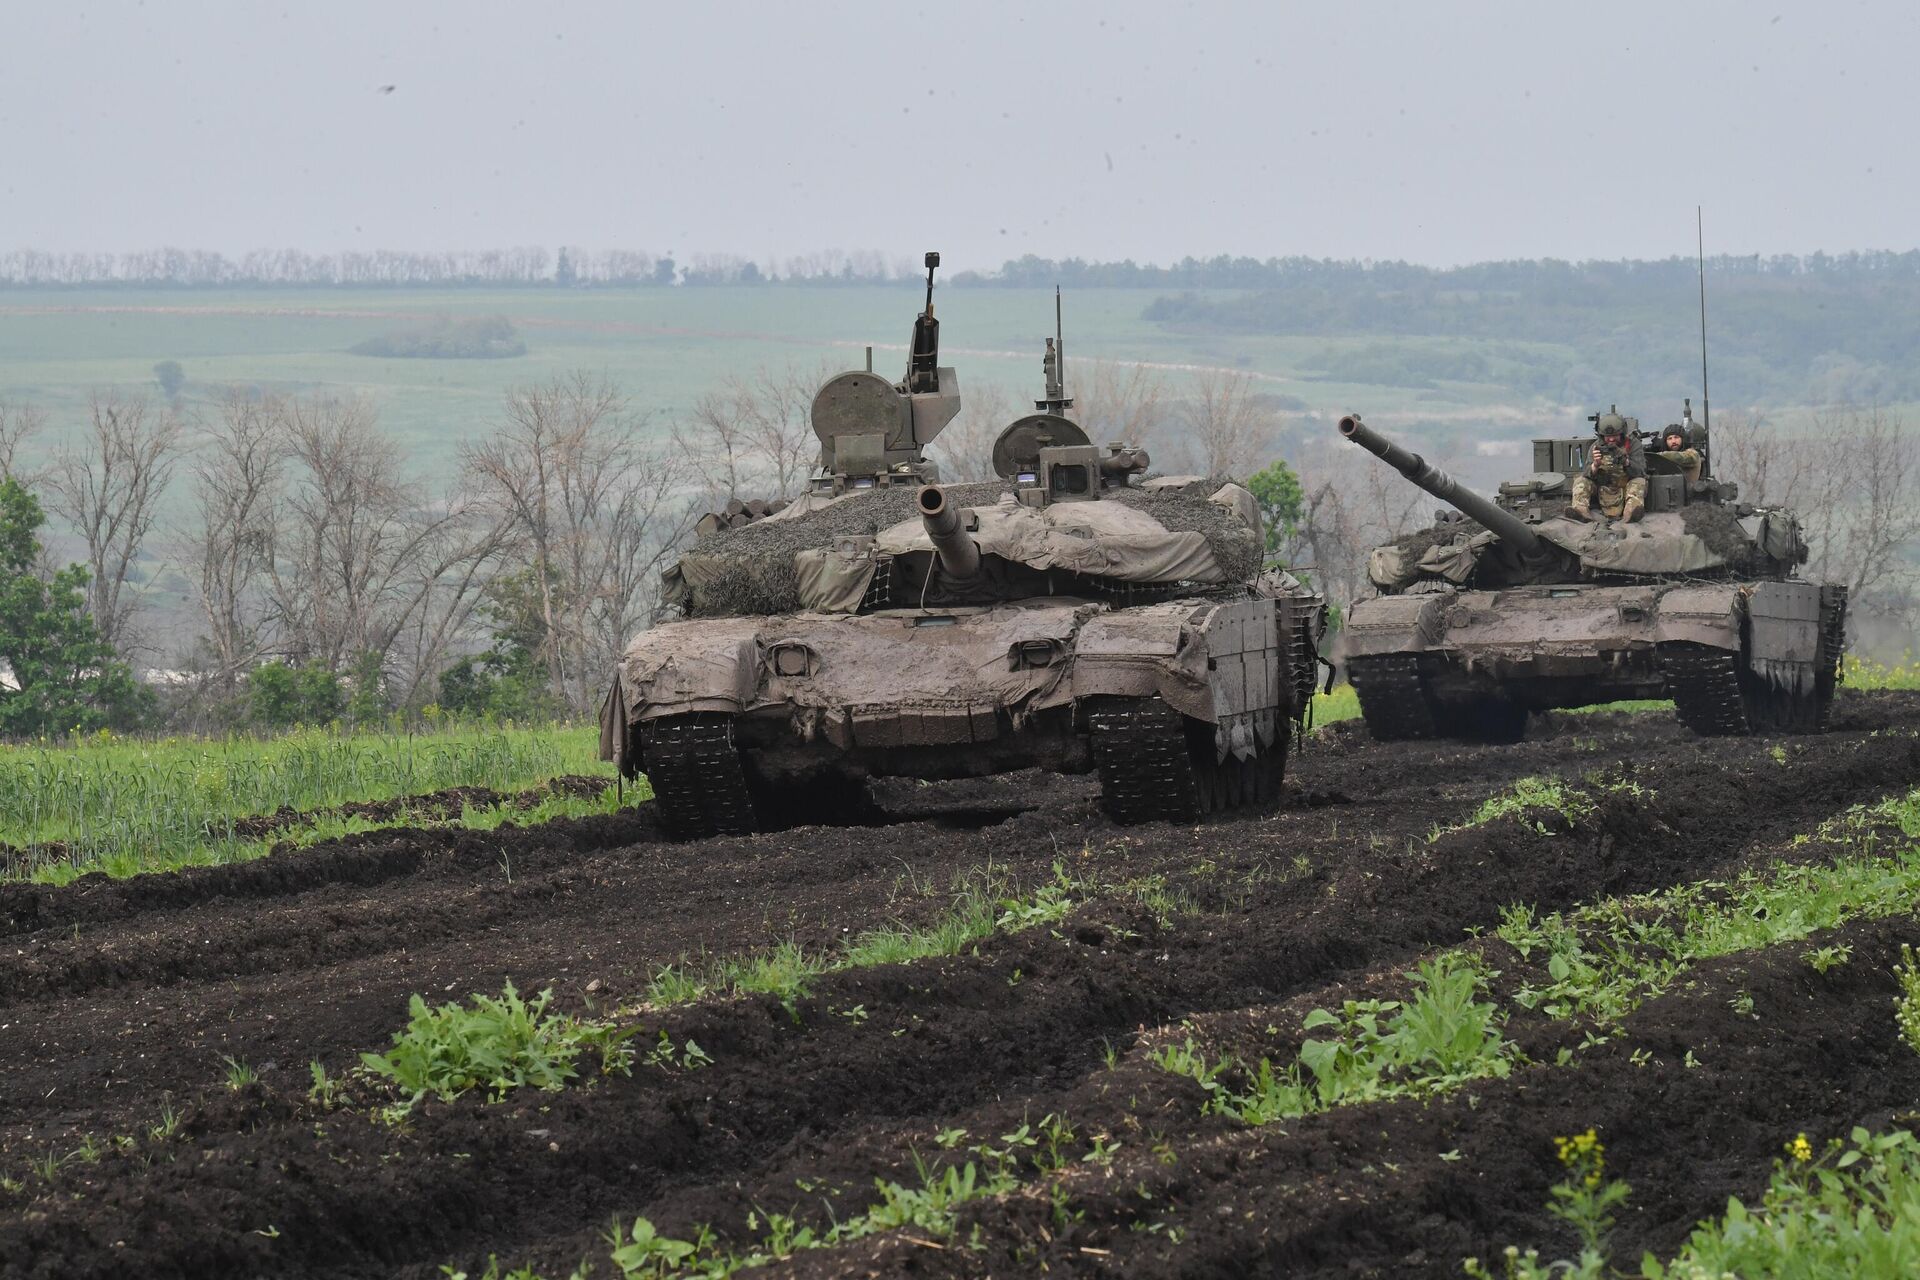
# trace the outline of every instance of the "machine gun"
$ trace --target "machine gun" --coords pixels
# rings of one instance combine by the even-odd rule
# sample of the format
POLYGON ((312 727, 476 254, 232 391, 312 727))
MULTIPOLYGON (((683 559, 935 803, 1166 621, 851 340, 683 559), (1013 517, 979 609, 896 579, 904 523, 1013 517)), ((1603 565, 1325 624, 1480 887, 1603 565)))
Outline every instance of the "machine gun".
POLYGON ((939 323, 934 314, 933 297, 934 272, 941 260, 938 251, 928 251, 923 258, 927 273, 926 298, 923 312, 916 317, 912 335, 906 390, 911 394, 939 392, 938 365, 939 323))
POLYGON ((811 424, 821 443, 820 466, 810 482, 814 490, 833 494, 885 484, 930 482, 938 476, 924 449, 960 410, 960 391, 954 368, 939 366, 939 327, 932 301, 934 271, 940 260, 938 252, 927 252, 927 301, 914 320, 906 377, 897 384, 872 371, 872 348, 868 348, 868 368, 835 375, 822 384, 811 405, 811 424))

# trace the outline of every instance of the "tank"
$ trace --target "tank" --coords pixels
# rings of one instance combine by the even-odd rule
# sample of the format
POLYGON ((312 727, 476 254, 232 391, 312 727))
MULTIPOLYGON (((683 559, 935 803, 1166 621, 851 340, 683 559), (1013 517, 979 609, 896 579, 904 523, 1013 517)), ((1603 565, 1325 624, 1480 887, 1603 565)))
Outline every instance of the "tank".
POLYGON ((1793 512, 1738 502, 1737 486, 1712 475, 1709 434, 1685 406, 1681 419, 1656 435, 1616 412, 1592 415, 1596 435, 1533 440, 1534 470, 1484 497, 1349 415, 1337 424, 1341 434, 1447 504, 1430 528, 1372 550, 1367 573, 1379 595, 1353 604, 1347 614, 1346 661, 1368 730, 1379 739, 1451 737, 1510 742, 1523 736, 1529 712, 1634 699, 1672 698, 1681 723, 1703 735, 1817 731, 1826 725, 1844 651, 1846 588, 1797 578, 1808 551, 1793 512), (1619 518, 1573 509, 1574 485, 1596 448, 1638 453, 1647 476, 1643 511, 1623 508, 1619 518))
POLYGON ((959 408, 958 377, 938 365, 929 258, 928 308, 917 318, 907 377, 893 384, 866 370, 827 379, 812 405, 821 461, 807 492, 783 508, 713 520, 664 576, 663 598, 673 616, 636 636, 624 653, 601 713, 601 753, 626 776, 648 776, 663 829, 679 839, 866 817, 865 779, 886 775, 940 780, 1033 768, 1098 774, 1103 805, 1116 821, 1189 820, 1276 796, 1290 745, 1309 709, 1326 619, 1323 599, 1291 576, 1262 566, 1259 507, 1242 485, 1197 477, 1144 478, 1148 454, 1120 442, 1096 447, 1066 412, 1063 345, 1047 342, 1047 396, 1001 433, 993 449, 997 481, 942 487, 923 449, 959 408))

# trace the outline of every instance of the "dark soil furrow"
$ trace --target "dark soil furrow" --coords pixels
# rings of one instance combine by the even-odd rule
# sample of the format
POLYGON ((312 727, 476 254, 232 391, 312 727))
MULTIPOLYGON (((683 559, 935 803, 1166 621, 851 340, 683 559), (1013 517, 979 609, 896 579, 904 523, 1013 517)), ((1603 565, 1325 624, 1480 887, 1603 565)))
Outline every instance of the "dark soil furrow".
MULTIPOLYGON (((1920 783, 1920 697, 1845 698, 1836 731, 1818 738, 1701 744, 1658 717, 1563 717, 1520 746, 1380 745, 1339 726, 1298 759, 1283 806, 1227 823, 1117 830, 1095 815, 1084 781, 1015 782, 1035 807, 977 831, 930 823, 633 847, 645 816, 560 823, 522 833, 386 833, 253 863, 340 860, 279 894, 226 867, 163 910, 132 895, 86 922, 83 885, 51 891, 1 957, 0 1171, 16 1177, 30 1155, 151 1125, 165 1090, 189 1116, 184 1138, 66 1170, 0 1202, 0 1274, 433 1274, 438 1262, 530 1257, 565 1275, 612 1213, 647 1213, 672 1231, 706 1219, 737 1231, 753 1203, 788 1208, 797 1176, 862 1193, 876 1173, 900 1177, 939 1127, 989 1127, 1064 1108, 1083 1123, 1122 1123, 1103 1053, 1150 1027, 1362 987, 1520 900, 1551 907, 1698 878, 1755 859, 1839 810, 1920 783), (406 995, 554 985, 568 1008, 634 999, 653 967, 687 954, 750 950, 790 938, 815 949, 889 918, 928 919, 959 872, 987 867, 1026 885, 1049 879, 1056 861, 1084 880, 1157 884, 1200 908, 1164 924, 1125 896, 1086 907, 1065 925, 983 943, 976 955, 822 978, 793 1018, 772 999, 707 1002, 644 1023, 699 1042, 716 1064, 547 1094, 431 1106, 398 1131, 303 1101, 306 1058, 341 1069, 403 1022, 406 995), (1599 771, 1598 809, 1574 824, 1540 813, 1439 836, 1516 778, 1535 773, 1580 780, 1599 771), (223 1053, 265 1067, 262 1085, 234 1094, 219 1086, 223 1053), (362 885, 341 873, 357 857, 394 868, 362 885), (1641 789, 1604 787, 1629 773, 1641 789)), ((1418 1234, 1378 1204, 1390 1191, 1437 1224, 1433 1266, 1457 1273, 1453 1243, 1539 1222, 1535 1201, 1493 1191, 1511 1216, 1496 1219, 1456 1176, 1499 1165, 1495 1145, 1430 1147, 1443 1106, 1410 1110, 1385 1139, 1339 1129, 1299 1168, 1277 1136, 1202 1120, 1180 1081, 1157 1072, 1143 1100, 1179 1163, 1151 1172, 1144 1131, 1125 1140, 1168 1217, 1186 1223, 1188 1245, 1126 1231, 1120 1190, 1063 1236, 1043 1199, 984 1209, 987 1255, 917 1250, 914 1265, 1014 1272, 1019 1257, 1060 1268, 1226 1274, 1299 1263, 1320 1235, 1271 1220, 1309 1208, 1364 1275, 1428 1265, 1385 1252, 1418 1234), (1402 1180, 1436 1164, 1433 1183, 1402 1180)), ((806 1260, 804 1270, 901 1266, 889 1243, 806 1260)), ((1585 1106, 1581 1092, 1529 1071, 1501 1088, 1585 1106)), ((1021 809, 981 782, 958 798, 967 813, 1021 809)), ((1668 1081, 1676 1095, 1721 1070, 1697 1048, 1704 1067, 1668 1081)), ((1616 1069, 1611 1045, 1578 1074, 1616 1069)), ((1513 1159, 1544 1176, 1535 1151, 1513 1159)))

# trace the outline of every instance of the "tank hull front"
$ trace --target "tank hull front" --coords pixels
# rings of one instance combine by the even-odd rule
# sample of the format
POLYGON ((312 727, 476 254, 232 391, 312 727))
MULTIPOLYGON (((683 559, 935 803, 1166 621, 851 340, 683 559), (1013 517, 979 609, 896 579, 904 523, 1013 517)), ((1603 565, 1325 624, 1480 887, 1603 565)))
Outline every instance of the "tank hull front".
POLYGON ((1389 736, 1482 736, 1487 725, 1511 727, 1528 712, 1637 699, 1675 698, 1689 724, 1697 714, 1702 731, 1747 732, 1766 716, 1732 704, 1765 700, 1768 689, 1788 698, 1830 699, 1845 595, 1806 582, 1668 582, 1617 585, 1569 584, 1486 591, 1458 590, 1383 597, 1358 603, 1348 614, 1347 659, 1366 716, 1389 736))
POLYGON ((797 776, 832 766, 866 774, 937 778, 990 773, 1035 766, 1075 772, 1092 766, 1086 708, 1104 698, 1157 698, 1181 716, 1212 729, 1221 753, 1253 753, 1285 733, 1297 698, 1282 637, 1284 603, 1260 594, 1227 594, 1119 609, 1092 601, 1051 599, 936 611, 900 610, 863 615, 797 614, 771 617, 706 619, 666 624, 643 633, 629 647, 603 717, 603 747, 629 771, 643 768, 648 723, 697 713, 729 715, 738 747, 768 775, 797 776))

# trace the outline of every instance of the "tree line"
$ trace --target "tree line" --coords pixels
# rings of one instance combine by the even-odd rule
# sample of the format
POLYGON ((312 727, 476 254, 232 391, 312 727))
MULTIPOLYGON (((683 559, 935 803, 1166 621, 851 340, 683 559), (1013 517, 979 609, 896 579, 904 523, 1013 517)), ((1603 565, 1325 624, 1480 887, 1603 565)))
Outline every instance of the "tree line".
POLYGON ((647 287, 782 284, 822 286, 867 285, 918 278, 917 259, 873 250, 815 252, 759 261, 739 255, 700 253, 682 259, 648 251, 565 246, 553 253, 538 245, 502 249, 422 252, 381 250, 311 253, 295 249, 257 250, 231 257, 216 251, 168 247, 125 253, 66 252, 20 249, 0 254, 0 288, 228 288, 285 287, 393 288, 540 287, 647 287))
MULTIPOLYGON (((107 389, 92 395, 79 428, 35 455, 48 420, 31 405, 0 403, 0 734, 15 737, 109 727, 208 731, 446 711, 517 718, 591 715, 629 638, 654 620, 659 574, 687 542, 698 516, 735 498, 796 496, 818 459, 808 411, 823 370, 790 365, 731 375, 673 423, 654 423, 605 377, 578 371, 507 391, 492 422, 459 449, 459 465, 437 485, 412 472, 367 399, 228 388, 193 404, 107 389), (190 624, 158 638, 157 604, 174 595, 190 624), (46 552, 50 522, 77 549, 64 567, 46 552)), ((1269 557, 1316 582, 1338 606, 1367 594, 1368 551, 1427 523, 1433 500, 1238 370, 1174 375, 1134 364, 1081 361, 1073 412, 1094 440, 1126 440, 1151 449, 1156 470, 1248 478, 1266 514, 1269 557)), ((1824 413, 1811 432, 1786 432, 1757 415, 1715 415, 1716 472, 1741 483, 1745 499, 1797 508, 1814 551, 1809 576, 1850 586, 1858 626, 1909 638, 1920 611, 1920 438, 1885 410, 1845 408, 1824 413)), ((992 438, 1026 406, 991 384, 971 392, 931 450, 947 481, 987 479, 992 438)))

